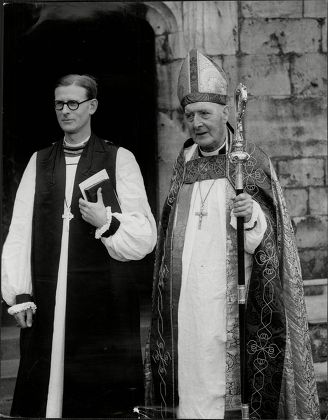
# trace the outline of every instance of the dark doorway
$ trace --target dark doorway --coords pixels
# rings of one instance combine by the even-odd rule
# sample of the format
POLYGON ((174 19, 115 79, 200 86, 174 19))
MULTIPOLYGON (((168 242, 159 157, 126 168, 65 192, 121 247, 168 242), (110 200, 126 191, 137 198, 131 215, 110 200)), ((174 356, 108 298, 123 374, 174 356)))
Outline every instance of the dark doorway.
POLYGON ((7 3, 4 8, 4 135, 5 181, 6 197, 11 204, 14 187, 11 182, 20 178, 22 171, 31 155, 34 151, 49 145, 61 135, 57 125, 53 108, 53 85, 60 76, 69 73, 88 73, 97 77, 99 85, 99 108, 93 119, 93 130, 101 137, 109 139, 133 152, 142 170, 151 207, 156 215, 156 113, 154 35, 151 26, 144 20, 145 8, 142 4, 130 4, 106 3, 60 3, 52 2, 44 5, 7 3))
MULTIPOLYGON (((99 136, 111 140, 133 152, 142 171, 149 201, 154 215, 156 215, 157 165, 155 59, 154 32, 145 19, 146 7, 138 3, 81 2, 14 3, 4 4, 4 26, 3 165, 3 240, 7 234, 17 187, 26 164, 34 151, 46 147, 62 136, 57 124, 53 107, 53 86, 58 78, 69 73, 87 73, 97 77, 99 88, 99 106, 92 122, 93 131, 99 136)), ((141 268, 144 286, 150 290, 153 255, 145 259, 141 268)))

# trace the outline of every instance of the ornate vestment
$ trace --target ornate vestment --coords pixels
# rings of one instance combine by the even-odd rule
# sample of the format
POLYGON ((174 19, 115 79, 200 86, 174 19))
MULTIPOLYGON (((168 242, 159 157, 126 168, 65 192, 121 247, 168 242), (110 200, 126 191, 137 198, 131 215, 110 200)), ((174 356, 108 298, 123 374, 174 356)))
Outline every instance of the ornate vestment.
MULTIPOLYGON (((260 206, 266 217, 267 228, 262 241, 254 252, 250 279, 248 283, 246 311, 247 325, 247 379, 249 394, 250 418, 319 418, 319 409, 304 300, 300 265, 293 230, 281 189, 271 162, 264 152, 253 144, 248 144, 250 158, 244 167, 244 188, 260 206)), ((186 200, 184 191, 187 185, 206 179, 228 178, 230 186, 225 194, 227 213, 229 209, 228 203, 233 195, 234 175, 235 168, 224 155, 197 158, 186 161, 185 150, 193 143, 189 139, 177 158, 168 196, 165 203, 160 224, 155 266, 152 309, 152 319, 149 344, 146 355, 147 406, 151 407, 150 415, 165 417, 176 417, 176 409, 179 405, 178 380, 178 312, 181 283, 181 246, 185 233, 183 225, 176 224, 177 207, 182 199, 186 200)), ((239 407, 240 401, 239 337, 237 295, 237 259, 236 232, 227 224, 226 253, 227 257, 226 274, 227 281, 226 296, 227 332, 226 355, 226 409, 239 407)))

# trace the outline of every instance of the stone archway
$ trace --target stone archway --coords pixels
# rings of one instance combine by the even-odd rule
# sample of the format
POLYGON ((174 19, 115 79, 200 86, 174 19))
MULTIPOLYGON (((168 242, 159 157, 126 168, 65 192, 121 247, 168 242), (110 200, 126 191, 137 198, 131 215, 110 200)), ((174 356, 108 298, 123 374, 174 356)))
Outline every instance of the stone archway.
POLYGON ((147 6, 147 12, 145 17, 152 27, 154 31, 155 35, 161 35, 165 33, 174 33, 178 31, 178 25, 177 18, 169 7, 163 2, 159 2, 147 1, 143 3, 147 6))

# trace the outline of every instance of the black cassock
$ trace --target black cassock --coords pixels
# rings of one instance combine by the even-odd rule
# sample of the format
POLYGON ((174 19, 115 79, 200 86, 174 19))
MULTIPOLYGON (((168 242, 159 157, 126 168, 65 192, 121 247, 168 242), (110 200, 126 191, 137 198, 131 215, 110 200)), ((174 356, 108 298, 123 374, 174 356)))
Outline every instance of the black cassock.
MULTIPOLYGON (((77 202, 81 195, 78 184, 104 168, 108 171, 115 187, 115 175, 116 147, 92 135, 80 158, 75 177, 71 210, 74 216, 70 223, 68 257, 63 401, 63 417, 117 417, 130 415, 134 405, 142 404, 144 391, 140 339, 140 322, 138 296, 135 284, 138 262, 120 262, 111 258, 102 242, 94 238, 94 228, 82 219, 77 202)), ((65 160, 61 142, 57 142, 50 147, 37 153, 36 190, 34 203, 32 245, 32 269, 33 295, 37 308, 32 328, 21 329, 21 357, 11 414, 12 416, 45 417, 49 381, 56 288, 61 245, 63 204, 65 197, 65 160)), ((112 208, 113 213, 118 209, 112 208)))

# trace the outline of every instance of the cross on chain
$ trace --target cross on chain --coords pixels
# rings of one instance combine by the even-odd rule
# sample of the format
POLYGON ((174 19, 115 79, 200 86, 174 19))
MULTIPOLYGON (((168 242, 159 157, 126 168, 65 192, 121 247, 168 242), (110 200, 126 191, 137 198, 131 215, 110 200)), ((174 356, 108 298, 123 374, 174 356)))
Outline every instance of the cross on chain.
POLYGON ((62 218, 68 221, 68 222, 75 217, 74 216, 71 212, 70 209, 71 208, 66 207, 65 206, 64 215, 63 213, 62 218))
POLYGON ((201 229, 202 221, 202 219, 203 217, 208 215, 208 214, 204 209, 204 205, 205 204, 201 205, 200 210, 199 212, 195 212, 195 215, 199 217, 198 228, 199 229, 201 229))

